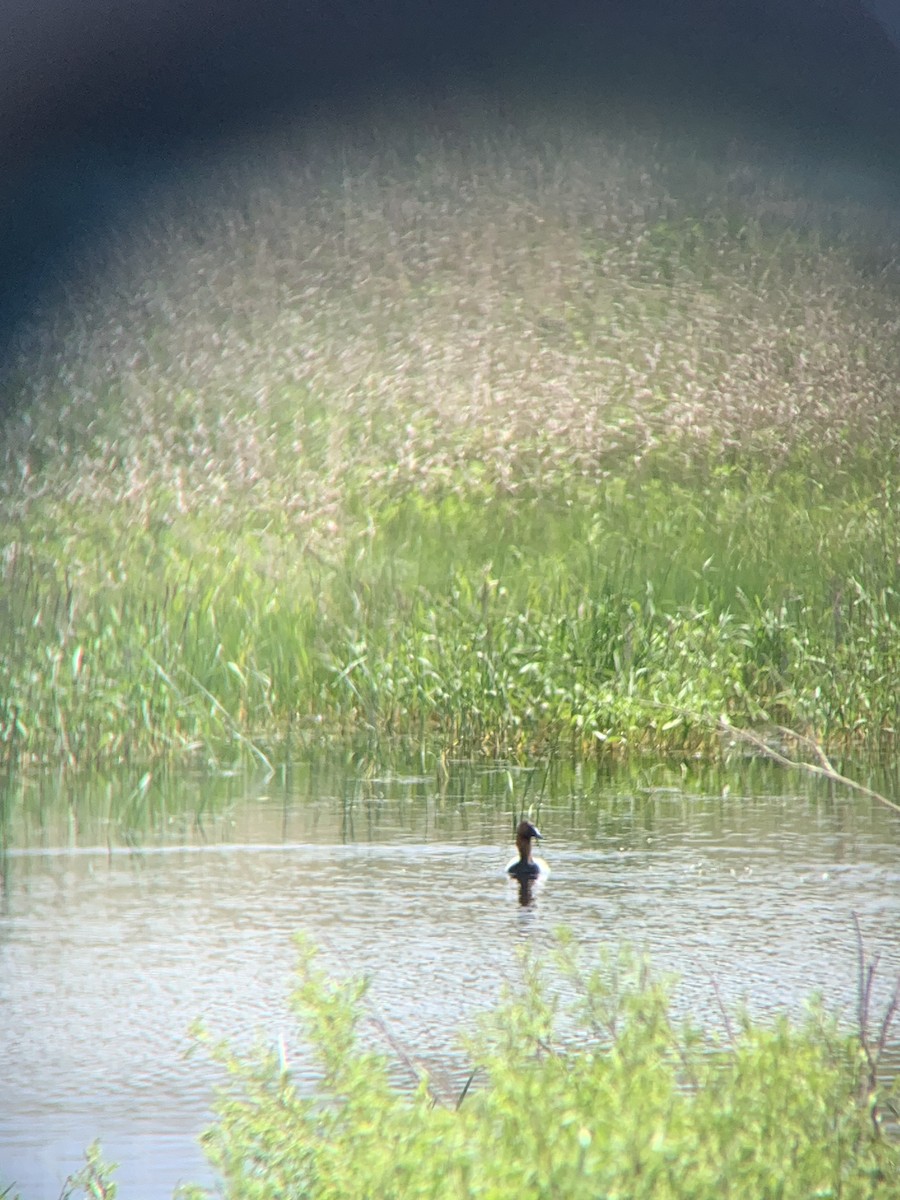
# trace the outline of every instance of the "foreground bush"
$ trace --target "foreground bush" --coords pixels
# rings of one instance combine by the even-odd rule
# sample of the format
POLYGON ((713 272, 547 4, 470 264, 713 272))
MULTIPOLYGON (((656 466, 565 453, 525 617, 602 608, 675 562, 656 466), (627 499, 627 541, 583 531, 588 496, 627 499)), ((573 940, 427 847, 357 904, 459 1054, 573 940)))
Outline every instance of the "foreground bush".
POLYGON ((880 1113, 889 1098, 872 1091, 859 1041, 842 1034, 817 1010, 799 1027, 781 1017, 768 1024, 743 1019, 719 1046, 672 1018, 667 988, 651 978, 645 966, 620 962, 583 974, 570 950, 561 953, 570 1001, 559 1003, 534 963, 526 963, 521 987, 490 1018, 474 1046, 475 1084, 452 1103, 438 1103, 425 1078, 413 1096, 391 1086, 388 1058, 363 1045, 359 1030, 366 990, 364 982, 336 984, 317 971, 308 948, 302 952, 295 1006, 318 1060, 322 1076, 314 1097, 301 1094, 282 1055, 241 1058, 220 1045, 214 1052, 229 1068, 231 1082, 218 1101, 216 1123, 204 1140, 225 1197, 256 1200, 296 1197, 553 1197, 614 1197, 700 1200, 837 1197, 847 1200, 896 1197, 900 1186, 900 1153, 881 1131, 880 1113))

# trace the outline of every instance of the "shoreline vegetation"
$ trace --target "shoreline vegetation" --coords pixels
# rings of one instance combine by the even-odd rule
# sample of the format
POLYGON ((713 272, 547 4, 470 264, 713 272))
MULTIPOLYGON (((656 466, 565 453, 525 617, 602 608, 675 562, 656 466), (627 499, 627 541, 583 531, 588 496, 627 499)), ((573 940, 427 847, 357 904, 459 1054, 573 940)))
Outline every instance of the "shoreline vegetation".
POLYGON ((368 736, 462 754, 719 753, 721 716, 738 728, 789 727, 826 749, 895 749, 900 690, 900 222, 896 208, 867 181, 837 181, 822 167, 789 168, 746 140, 599 127, 583 114, 519 114, 470 99, 369 124, 281 134, 166 186, 103 248, 67 297, 26 332, 5 370, 0 503, 0 755, 8 768, 101 767, 183 757, 220 765, 273 756, 283 741, 368 736))
MULTIPOLYGON (((474 1068, 458 1094, 449 1094, 416 1063, 367 998, 367 980, 328 977, 316 963, 313 944, 303 936, 291 1007, 316 1061, 318 1084, 308 1095, 293 1074, 290 1041, 244 1053, 212 1037, 201 1023, 193 1031, 196 1042, 222 1068, 225 1081, 216 1093, 213 1124, 200 1138, 216 1179, 215 1190, 187 1184, 175 1193, 184 1200, 301 1195, 311 1197, 562 1196, 575 1198, 619 1195, 650 1200, 711 1200, 722 1196, 845 1197, 849 1200, 889 1200, 898 1190, 897 1085, 883 1079, 900 993, 899 980, 883 1014, 873 1013, 872 979, 878 963, 867 956, 857 922, 859 989, 857 1028, 849 1035, 814 1002, 799 1022, 782 1015, 760 1022, 721 1007, 721 1028, 703 1030, 673 1012, 674 980, 655 977, 647 961, 624 949, 601 954, 599 965, 587 968, 572 935, 562 930, 548 964, 524 955, 520 980, 510 984, 467 1045, 474 1068)), ((66 1181, 63 1197, 115 1195, 114 1164, 105 1163, 97 1142, 86 1151, 84 1168, 66 1181)))

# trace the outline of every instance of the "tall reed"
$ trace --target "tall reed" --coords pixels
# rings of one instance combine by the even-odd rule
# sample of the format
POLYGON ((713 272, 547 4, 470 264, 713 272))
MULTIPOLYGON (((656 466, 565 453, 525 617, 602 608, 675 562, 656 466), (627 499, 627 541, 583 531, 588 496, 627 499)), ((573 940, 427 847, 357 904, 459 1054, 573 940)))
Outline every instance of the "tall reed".
POLYGON ((199 753, 216 762, 264 750, 289 724, 349 732, 365 728, 504 752, 542 745, 712 747, 714 717, 788 722, 823 738, 879 744, 897 730, 899 508, 896 475, 900 364, 896 212, 870 199, 817 200, 780 165, 736 139, 723 158, 683 135, 664 142, 633 128, 624 135, 564 112, 524 113, 514 121, 463 97, 447 112, 343 130, 285 130, 255 158, 236 156, 153 198, 143 218, 109 242, 66 300, 37 321, 6 368, 0 564, 0 744, 8 763, 95 763, 199 753))

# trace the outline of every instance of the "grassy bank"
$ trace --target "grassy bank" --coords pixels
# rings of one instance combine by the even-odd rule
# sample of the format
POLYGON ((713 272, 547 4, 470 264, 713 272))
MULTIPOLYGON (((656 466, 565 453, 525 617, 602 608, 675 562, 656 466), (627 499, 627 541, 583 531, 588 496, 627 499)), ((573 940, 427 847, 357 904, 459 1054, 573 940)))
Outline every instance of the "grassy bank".
POLYGON ((879 745, 895 736, 900 655, 900 500, 896 471, 900 406, 900 265, 896 213, 871 199, 823 201, 752 147, 609 133, 566 115, 516 118, 460 105, 368 129, 288 132, 155 197, 143 219, 106 245, 69 299, 36 325, 7 371, 1 492, 0 739, 8 762, 96 764, 199 752, 218 762, 268 750, 287 731, 399 735, 457 749, 520 753, 535 748, 713 747, 715 718, 789 724, 824 741, 879 745))

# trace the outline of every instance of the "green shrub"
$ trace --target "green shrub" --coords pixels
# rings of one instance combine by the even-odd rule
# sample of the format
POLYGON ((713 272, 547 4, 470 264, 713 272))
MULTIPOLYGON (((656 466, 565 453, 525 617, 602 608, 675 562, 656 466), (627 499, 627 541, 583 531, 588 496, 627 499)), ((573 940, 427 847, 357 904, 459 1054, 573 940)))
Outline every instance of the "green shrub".
POLYGON ((815 1008, 800 1025, 781 1017, 765 1023, 744 1018, 724 1043, 715 1043, 672 1016, 668 987, 651 976, 646 964, 624 956, 585 973, 564 939, 556 990, 533 961, 525 961, 521 986, 508 994, 473 1042, 475 1084, 453 1104, 436 1102, 425 1077, 411 1096, 391 1087, 388 1058, 364 1044, 358 1027, 366 1003, 364 982, 332 983, 316 968, 308 945, 302 950, 294 1004, 317 1059, 320 1075, 313 1094, 302 1094, 281 1052, 239 1057, 220 1044, 213 1052, 230 1070, 230 1083, 219 1096, 216 1123, 203 1140, 225 1196, 243 1200, 280 1200, 287 1197, 369 1198, 468 1197, 628 1198, 632 1200, 814 1200, 892 1200, 900 1187, 900 1154, 872 1116, 887 1097, 868 1095, 861 1047, 815 1008))

